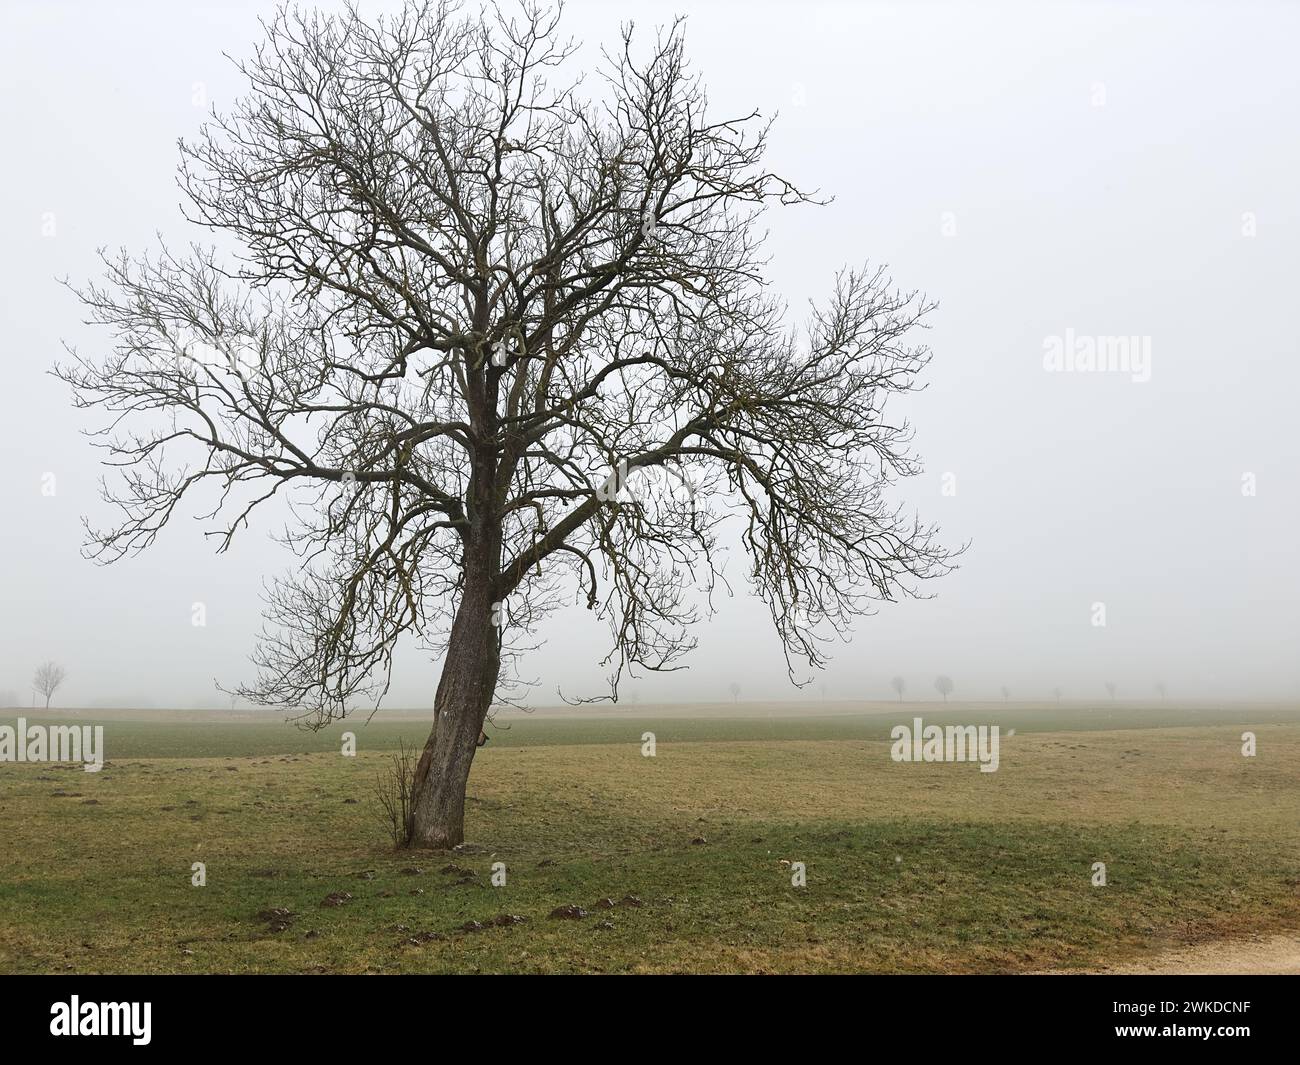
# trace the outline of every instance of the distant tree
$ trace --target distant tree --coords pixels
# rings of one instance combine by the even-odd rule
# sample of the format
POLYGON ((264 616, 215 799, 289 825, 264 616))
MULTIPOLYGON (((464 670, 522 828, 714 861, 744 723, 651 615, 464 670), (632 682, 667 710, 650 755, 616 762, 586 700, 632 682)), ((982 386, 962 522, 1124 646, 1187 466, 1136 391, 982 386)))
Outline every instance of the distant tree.
POLYGON ((737 702, 741 689, 740 684, 733 682, 729 687, 729 691, 733 698, 733 702, 737 702))
POLYGON ((1055 687, 1053 690, 1053 694, 1055 698, 1056 702, 1060 702, 1062 698, 1063 694, 1063 690, 1059 687, 1055 687))
POLYGON ((952 679, 945 675, 938 675, 935 680, 935 688, 943 697, 946 703, 949 694, 954 690, 954 685, 952 679))
POLYGON ((1104 685, 1112 701, 1116 699, 1117 688, 1116 683, 1109 681, 1104 685))
POLYGON ((906 685, 905 678, 901 676, 894 676, 891 681, 891 687, 897 694, 900 702, 902 700, 906 685))
POLYGON ((1162 682, 1158 682, 1155 686, 1157 692, 1162 702, 1165 698, 1167 693, 1166 683, 1162 682))
POLYGON ((1004 686, 1001 689, 1001 693, 1004 700, 1005 701, 1009 700, 1010 692, 1008 687, 1004 686))
POLYGON ((45 708, 48 709, 53 696, 66 678, 66 669, 52 661, 47 661, 38 667, 34 676, 33 683, 34 690, 45 699, 45 708))

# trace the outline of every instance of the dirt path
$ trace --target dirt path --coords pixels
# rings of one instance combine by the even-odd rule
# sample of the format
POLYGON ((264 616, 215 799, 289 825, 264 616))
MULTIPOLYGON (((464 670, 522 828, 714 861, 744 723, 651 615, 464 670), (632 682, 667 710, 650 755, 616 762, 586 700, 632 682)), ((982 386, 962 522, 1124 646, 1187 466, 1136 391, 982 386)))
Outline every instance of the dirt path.
POLYGON ((1228 974, 1300 975, 1300 932, 1254 938, 1206 944, 1163 952, 1141 960, 1089 971, 1098 974, 1213 975, 1228 974))

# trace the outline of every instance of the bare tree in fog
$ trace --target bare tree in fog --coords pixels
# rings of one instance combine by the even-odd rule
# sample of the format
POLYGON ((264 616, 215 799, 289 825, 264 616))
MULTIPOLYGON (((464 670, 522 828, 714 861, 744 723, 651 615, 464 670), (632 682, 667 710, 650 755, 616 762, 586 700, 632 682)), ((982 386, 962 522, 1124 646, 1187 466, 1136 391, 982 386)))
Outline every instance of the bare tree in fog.
POLYGON ((908 340, 931 304, 894 288, 881 267, 845 270, 799 330, 764 284, 759 218, 765 205, 810 203, 812 197, 762 166, 768 126, 756 114, 714 117, 684 55, 680 21, 639 49, 628 30, 599 66, 600 104, 579 97, 573 46, 558 36, 557 14, 533 6, 465 18, 450 5, 411 2, 384 20, 283 10, 266 24, 267 40, 241 68, 251 92, 180 149, 188 217, 243 246, 232 264, 205 248, 106 258, 107 279, 79 293, 93 321, 114 331, 114 351, 56 368, 81 405, 109 415, 101 440, 123 478, 107 495, 123 517, 88 544, 101 561, 148 547, 188 494, 201 495, 216 547, 223 552, 266 499, 288 498, 295 514, 283 537, 303 562, 269 587, 255 682, 239 690, 251 703, 289 709, 317 728, 386 693, 395 645, 410 636, 443 662, 430 732, 414 774, 407 840, 441 848, 462 842, 466 779, 489 707, 515 690, 514 665, 545 615, 577 597, 610 627, 608 699, 627 671, 681 669, 698 613, 690 588, 709 593, 720 579, 716 526, 735 516, 749 580, 770 611, 789 668, 822 666, 824 643, 877 603, 916 593, 916 582, 951 568, 932 530, 887 501, 889 485, 918 471, 907 424, 885 410, 889 397, 916 389, 930 352, 908 340))
POLYGON ((894 676, 891 681, 891 687, 897 694, 900 702, 902 700, 906 685, 905 678, 901 676, 894 676))
POLYGON ((1002 686, 1000 690, 1002 697, 1004 701, 1008 701, 1010 696, 1010 689, 1006 686, 1002 686))
POLYGON ((729 692, 733 699, 733 703, 738 701, 739 694, 741 693, 741 686, 737 683, 734 682, 729 685, 729 692))
POLYGON ((1167 689, 1165 682, 1157 682, 1155 688, 1159 697, 1162 701, 1166 699, 1167 689))
POLYGON ((1117 687, 1115 683, 1111 681, 1106 681, 1105 686, 1106 690, 1111 700, 1114 701, 1117 693, 1117 687))
POLYGON ((33 688, 40 695, 44 697, 46 710, 48 709, 53 696, 66 679, 67 673, 63 667, 52 661, 46 661, 37 668, 33 680, 33 688))
POLYGON ((1061 701, 1063 694, 1063 690, 1059 687, 1053 688, 1053 694, 1056 702, 1058 703, 1061 701))
POLYGON ((946 703, 949 694, 954 690, 954 685, 952 679, 945 675, 940 675, 936 677, 934 684, 936 690, 942 695, 946 703))

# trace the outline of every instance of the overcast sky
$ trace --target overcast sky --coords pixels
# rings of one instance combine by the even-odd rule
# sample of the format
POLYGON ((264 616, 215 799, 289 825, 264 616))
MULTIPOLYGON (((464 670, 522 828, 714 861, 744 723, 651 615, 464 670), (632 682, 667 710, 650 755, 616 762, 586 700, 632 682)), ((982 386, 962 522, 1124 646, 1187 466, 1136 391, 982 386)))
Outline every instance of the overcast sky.
MULTIPOLYGON (((919 694, 946 672, 962 698, 1043 698, 1058 684, 1070 698, 1098 698, 1113 680, 1122 697, 1149 698, 1161 680, 1174 698, 1295 697, 1300 689, 1297 522, 1300 506, 1296 294, 1300 273, 1299 6, 1278 4, 692 4, 686 42, 718 114, 779 113, 768 160, 774 170, 835 197, 834 204, 770 213, 771 279, 799 313, 844 263, 887 262, 898 284, 936 297, 929 388, 908 405, 926 472, 903 486, 900 498, 942 526, 947 544, 971 543, 958 572, 929 586, 934 599, 886 606, 862 622, 811 689, 813 697, 886 698, 896 672, 919 694), (1124 336, 1151 360, 1117 372, 1049 371, 1046 354, 1124 336)), ((194 134, 207 108, 225 109, 243 88, 225 53, 248 54, 266 3, 6 3, 0 33, 0 238, 0 454, 0 696, 28 702, 34 666, 53 657, 70 670, 61 705, 216 703, 213 681, 247 680, 261 581, 289 564, 259 528, 217 557, 192 521, 176 522, 147 554, 103 569, 81 558, 81 516, 103 519, 97 459, 63 385, 45 374, 67 340, 88 353, 106 347, 55 278, 90 279, 98 245, 144 251, 158 230, 174 243, 206 238, 179 217, 175 140, 194 134), (193 603, 205 603, 207 627, 191 625, 193 603)), ((700 628, 690 671, 626 684, 642 701, 724 698, 734 680, 747 698, 795 698, 762 604, 741 594, 700 628)), ((577 609, 551 619, 548 644, 523 669, 540 680, 533 702, 598 691, 605 634, 577 609)), ((629 17, 649 31, 687 5, 570 3, 566 29, 593 50, 629 17)), ((438 666, 410 652, 398 665, 392 705, 430 705, 438 666)), ((743 589, 741 557, 727 567, 743 589)))

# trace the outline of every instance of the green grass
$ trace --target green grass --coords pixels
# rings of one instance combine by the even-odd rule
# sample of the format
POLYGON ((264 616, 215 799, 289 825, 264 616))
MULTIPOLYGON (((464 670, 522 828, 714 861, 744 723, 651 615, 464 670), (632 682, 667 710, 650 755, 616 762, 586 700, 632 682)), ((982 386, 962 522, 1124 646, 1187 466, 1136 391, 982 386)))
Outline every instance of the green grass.
MULTIPOLYGON (((1282 706, 1235 707, 1108 703, 1085 705, 951 704, 913 702, 900 704, 874 704, 868 713, 855 708, 862 704, 813 704, 795 716, 789 704, 771 704, 772 715, 747 713, 747 707, 702 706, 702 716, 692 718, 626 709, 563 717, 514 713, 501 716, 490 729, 493 747, 546 746, 624 743, 648 729, 666 743, 697 742, 821 740, 887 740, 894 725, 908 724, 919 714, 927 724, 947 724, 974 720, 1024 732, 1092 731, 1239 724, 1244 728, 1298 721, 1295 709, 1282 706)), ((105 724, 109 758, 251 757, 340 751, 343 732, 352 731, 361 751, 393 751, 400 743, 422 746, 431 725, 427 714, 376 714, 368 724, 364 714, 313 732, 270 712, 197 712, 187 721, 183 713, 164 711, 70 711, 58 713, 13 710, 3 712, 0 724, 22 715, 29 724, 105 724)))
MULTIPOLYGON (((0 765, 0 969, 7 972, 597 972, 754 971, 1000 972, 1117 962, 1160 946, 1300 925, 1300 719, 1279 709, 1174 709, 1145 729, 1075 710, 1074 731, 1047 731, 1052 712, 988 706, 981 713, 1018 733, 1003 740, 1001 770, 983 775, 972 765, 900 765, 888 760, 888 726, 917 709, 896 716, 684 720, 666 712, 591 719, 528 718, 497 734, 475 761, 464 853, 393 852, 374 814, 370 785, 399 734, 422 742, 424 723, 411 719, 359 728, 360 756, 340 757, 335 736, 305 736, 276 724, 117 720, 105 731, 110 765, 99 775, 45 765, 0 765), (273 931, 256 914, 278 906, 295 912, 288 929, 273 931), (461 924, 521 914, 524 924, 461 933, 461 924), (1260 736, 1257 758, 1241 758, 1239 736, 1248 726, 1260 736), (590 911, 582 920, 550 920, 552 909, 572 903, 590 911), (794 888, 785 860, 807 863, 808 887, 794 888), (631 894, 644 904, 596 910, 597 901, 631 894), (640 757, 640 734, 657 732, 658 757, 640 757), (1091 887, 1091 865, 1106 862, 1109 886, 1091 887), (207 887, 189 884, 194 861, 207 865, 207 887), (329 892, 355 896, 337 909, 320 905, 329 892), (490 886, 494 862, 506 863, 506 886, 490 886), (441 870, 450 864, 474 871, 469 883, 441 870)), ((940 708, 924 707, 926 722, 940 721, 940 708)))

